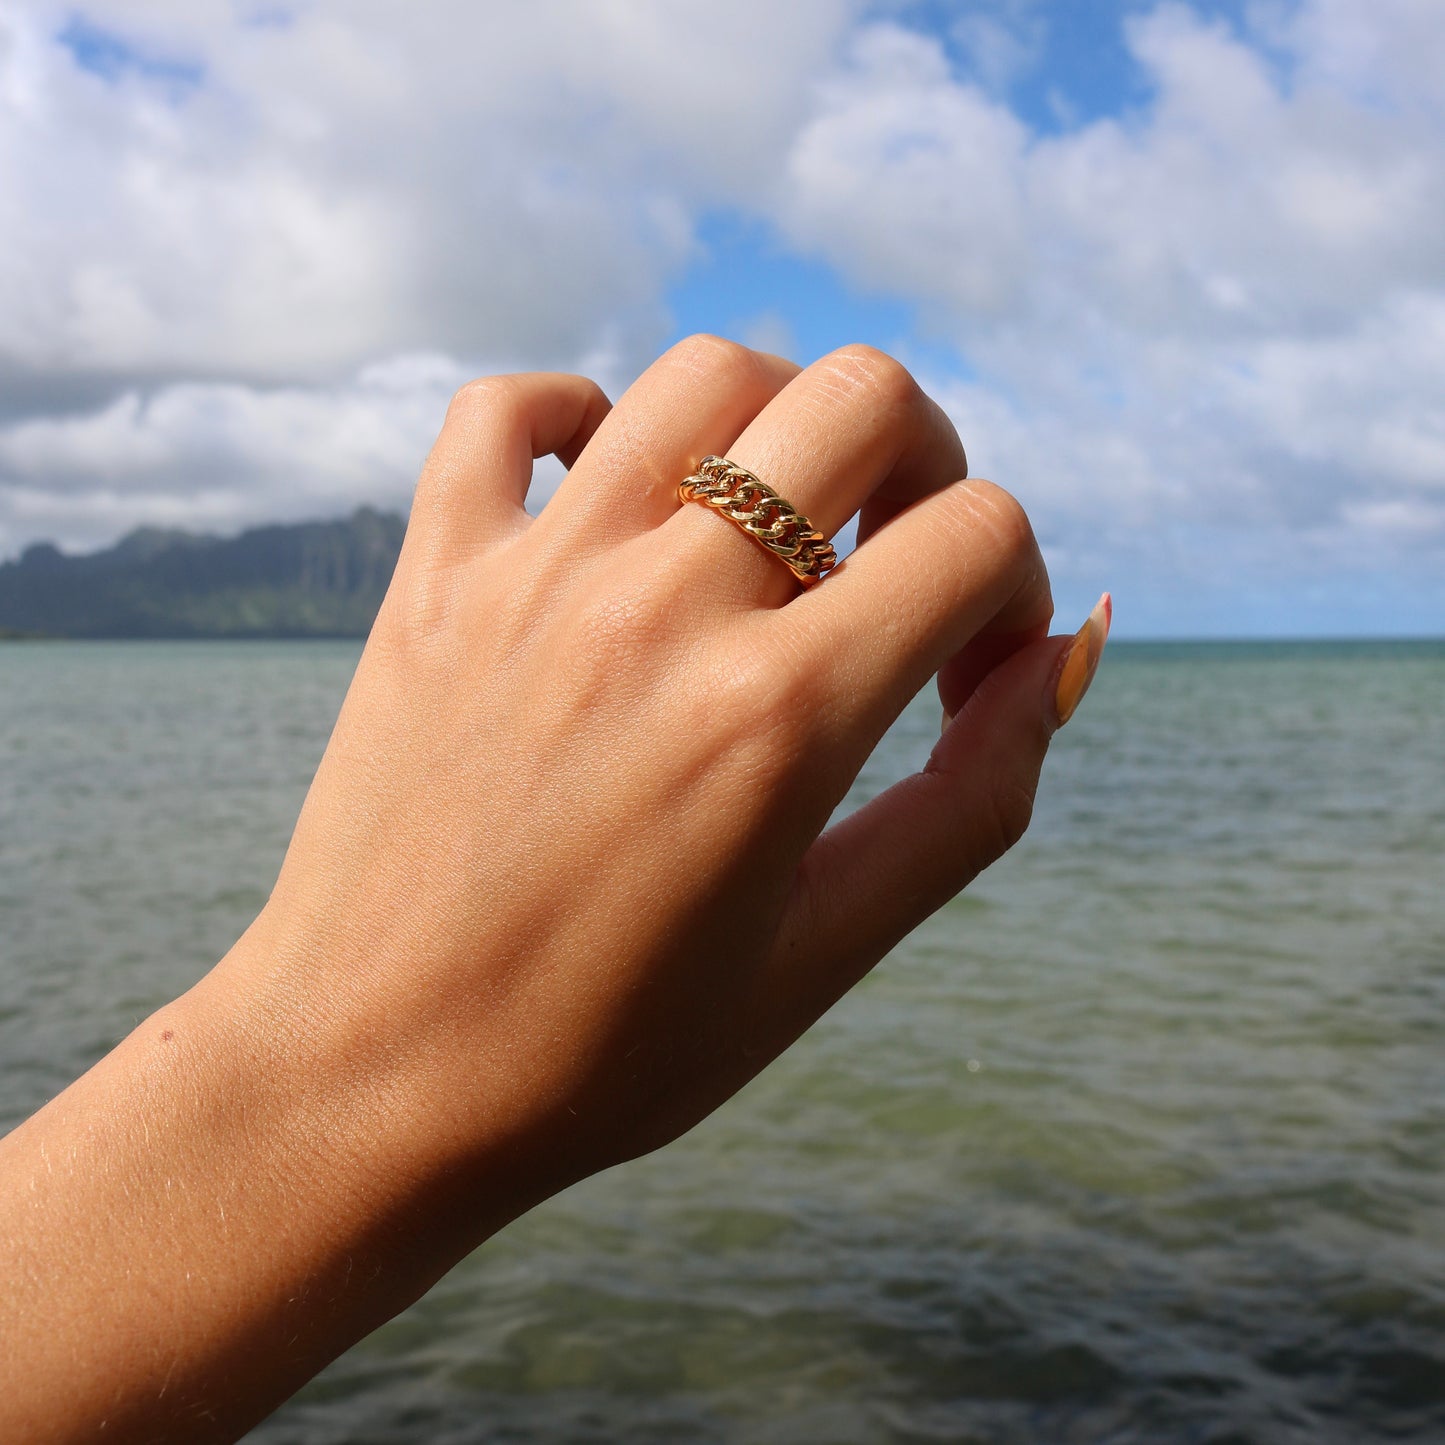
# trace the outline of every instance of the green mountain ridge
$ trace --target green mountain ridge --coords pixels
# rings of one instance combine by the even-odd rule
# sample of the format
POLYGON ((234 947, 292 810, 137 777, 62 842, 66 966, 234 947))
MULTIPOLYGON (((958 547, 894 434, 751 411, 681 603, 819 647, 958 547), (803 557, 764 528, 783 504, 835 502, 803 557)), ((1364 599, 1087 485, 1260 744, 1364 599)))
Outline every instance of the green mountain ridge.
POLYGON ((369 631, 395 567, 406 525, 401 516, 362 507, 348 518, 255 528, 229 538, 158 528, 138 528, 106 550, 71 556, 44 542, 29 546, 17 561, 0 564, 0 636, 87 638, 248 638, 365 636, 369 631))

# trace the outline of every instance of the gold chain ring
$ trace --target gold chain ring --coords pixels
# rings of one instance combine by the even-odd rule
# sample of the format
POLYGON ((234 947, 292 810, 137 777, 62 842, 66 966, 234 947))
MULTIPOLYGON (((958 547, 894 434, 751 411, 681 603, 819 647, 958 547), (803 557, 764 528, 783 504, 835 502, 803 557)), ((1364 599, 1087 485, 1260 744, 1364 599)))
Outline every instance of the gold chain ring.
POLYGON ((808 520, 774 490, 748 470, 719 456, 706 456, 695 473, 686 478, 678 488, 679 500, 704 503, 732 522, 785 564, 804 588, 814 585, 837 564, 836 550, 808 520))

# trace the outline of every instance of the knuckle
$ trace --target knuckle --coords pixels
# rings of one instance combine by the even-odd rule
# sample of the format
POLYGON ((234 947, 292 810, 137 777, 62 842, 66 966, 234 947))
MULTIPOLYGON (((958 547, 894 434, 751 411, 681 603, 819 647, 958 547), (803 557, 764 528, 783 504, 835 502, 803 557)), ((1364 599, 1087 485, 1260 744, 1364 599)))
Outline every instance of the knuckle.
POLYGON ((517 399, 516 379, 507 375, 493 375, 473 379, 463 384, 454 394, 448 406, 447 421, 473 421, 496 412, 498 408, 515 406, 517 399))
POLYGON ((678 363, 692 373, 716 381, 738 384, 747 383, 761 372, 758 354, 741 344, 711 333, 696 333, 676 343, 668 353, 669 360, 678 363))
POLYGON ((668 644, 668 616, 653 589, 612 585, 595 587, 577 602, 568 626, 566 648, 569 672, 591 692, 605 686, 625 689, 639 679, 649 676, 668 644))
POLYGON ((709 695, 734 724, 739 746, 785 765, 796 755, 808 749, 818 713, 816 678, 802 660, 777 647, 755 646, 739 651, 731 650, 710 679, 709 695))
POLYGON ((394 574, 372 629, 370 645, 386 656, 401 661, 432 654, 451 637, 457 598, 455 582, 449 570, 404 556, 394 574))
POLYGON ((611 403, 607 394, 598 382, 587 376, 576 376, 575 383, 581 390, 585 398, 585 409, 590 412, 604 414, 610 410, 611 403))
POLYGON ((572 620, 570 653, 573 668, 583 672, 609 672, 634 650, 636 634, 640 631, 636 605, 633 599, 609 592, 599 592, 580 605, 572 620))
POLYGON ((909 370, 894 357, 872 346, 862 343, 852 343, 830 353, 823 364, 836 375, 852 390, 865 391, 873 402, 896 409, 909 409, 921 403, 924 394, 909 370))
POLYGON ((987 480, 973 479, 962 484, 956 492, 967 511, 970 524, 975 527, 983 526, 1008 554, 1017 555, 1033 551, 1036 545, 1032 525, 1022 504, 1008 491, 987 480))
POLYGON ((1024 837, 1032 818, 1034 805, 1034 790, 1015 778, 1001 776, 987 792, 985 814, 981 821, 981 840, 987 855, 981 865, 986 866, 1009 851, 1024 837))

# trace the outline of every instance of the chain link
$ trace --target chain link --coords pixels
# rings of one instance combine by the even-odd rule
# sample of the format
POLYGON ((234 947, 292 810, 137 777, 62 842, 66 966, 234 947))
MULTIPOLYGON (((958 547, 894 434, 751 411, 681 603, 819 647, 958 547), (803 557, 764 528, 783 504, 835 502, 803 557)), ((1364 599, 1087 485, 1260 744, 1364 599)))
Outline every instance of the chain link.
POLYGON ((720 456, 708 456, 678 488, 679 499, 706 504, 733 522, 784 563, 805 588, 814 585, 837 563, 835 549, 800 512, 752 473, 720 456))

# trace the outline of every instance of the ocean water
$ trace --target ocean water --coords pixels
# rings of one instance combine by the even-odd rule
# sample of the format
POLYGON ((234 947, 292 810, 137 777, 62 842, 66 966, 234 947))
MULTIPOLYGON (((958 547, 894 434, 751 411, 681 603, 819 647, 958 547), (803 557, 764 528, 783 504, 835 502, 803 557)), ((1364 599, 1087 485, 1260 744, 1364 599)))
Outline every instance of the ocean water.
MULTIPOLYGON (((693 1134, 662 1153, 578 1186, 488 1243, 410 1311, 352 1350, 251 1437, 268 1445, 486 1442, 1210 1442, 1445 1441, 1445 644, 1422 644, 1111 646, 1094 691, 1051 755, 1033 828, 1024 844, 907 942, 785 1058, 693 1134)), ((222 953, 262 903, 356 657, 350 644, 21 644, 0 648, 0 1126, 26 1115, 222 953)), ((907 711, 858 781, 856 802, 919 763, 937 731, 937 708, 925 696, 907 711)))

